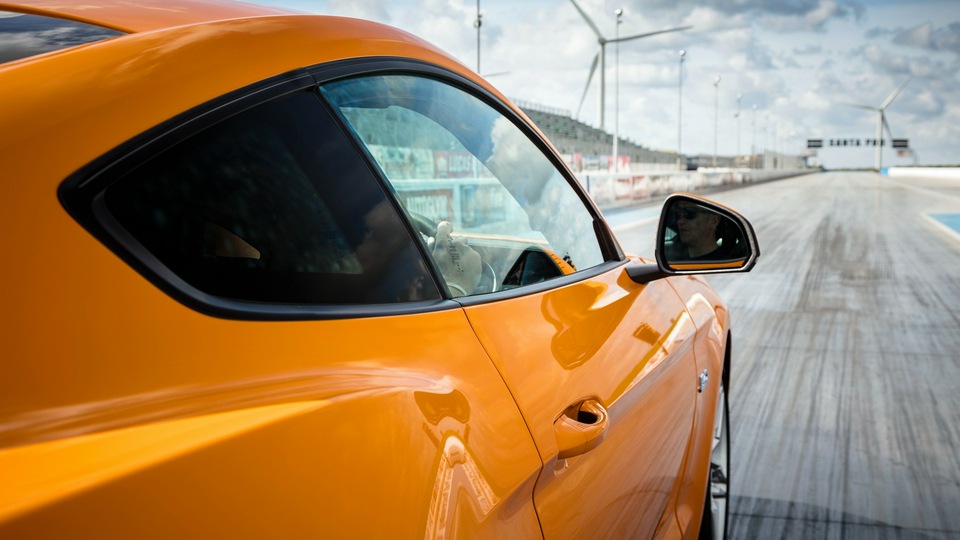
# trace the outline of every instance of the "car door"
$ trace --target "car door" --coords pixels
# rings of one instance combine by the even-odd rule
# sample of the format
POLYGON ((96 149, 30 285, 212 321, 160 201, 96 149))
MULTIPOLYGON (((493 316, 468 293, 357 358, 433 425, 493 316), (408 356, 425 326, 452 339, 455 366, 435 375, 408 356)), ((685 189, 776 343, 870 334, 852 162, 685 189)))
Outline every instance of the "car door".
MULTIPOLYGON (((318 97, 309 79, 270 81, 246 97, 231 96, 149 133, 67 180, 59 195, 92 236, 68 219, 46 184, 33 182, 18 203, 30 206, 47 228, 4 232, 9 245, 31 244, 31 258, 10 272, 19 285, 3 292, 4 304, 19 314, 0 366, 0 537, 23 538, 71 536, 77 532, 104 538, 326 537, 333 538, 419 538, 539 536, 531 492, 541 463, 519 411, 457 303, 443 298, 413 235, 364 159, 318 97)), ((14 171, 42 178, 43 167, 7 154, 14 171)))
POLYGON ((439 280, 461 304, 484 349, 496 365, 530 429, 544 467, 536 486, 535 504, 546 538, 648 536, 659 530, 676 533, 672 509, 693 424, 697 382, 693 351, 694 327, 681 301, 666 279, 641 286, 626 276, 624 259, 594 209, 518 115, 496 105, 496 98, 447 73, 394 64, 388 74, 366 74, 321 84, 321 91, 378 165, 410 220, 417 224, 439 280))

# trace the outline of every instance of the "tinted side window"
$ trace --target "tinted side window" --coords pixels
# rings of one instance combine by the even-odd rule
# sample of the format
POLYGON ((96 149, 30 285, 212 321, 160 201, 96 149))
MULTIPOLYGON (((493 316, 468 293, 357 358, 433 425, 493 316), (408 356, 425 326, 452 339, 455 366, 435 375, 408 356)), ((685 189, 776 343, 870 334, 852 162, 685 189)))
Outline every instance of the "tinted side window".
POLYGON ((379 167, 426 243, 435 266, 453 296, 482 294, 536 283, 595 267, 605 262, 591 213, 561 172, 521 129, 492 107, 465 91, 432 78, 407 75, 380 75, 341 80, 321 85, 321 92, 342 115, 379 167))
POLYGON ((387 303, 440 299, 439 293, 403 223, 373 175, 314 94, 302 92, 255 107, 219 123, 183 141, 135 168, 106 190, 106 206, 122 225, 165 266, 198 290, 221 297, 262 302, 306 304, 354 304, 387 303))

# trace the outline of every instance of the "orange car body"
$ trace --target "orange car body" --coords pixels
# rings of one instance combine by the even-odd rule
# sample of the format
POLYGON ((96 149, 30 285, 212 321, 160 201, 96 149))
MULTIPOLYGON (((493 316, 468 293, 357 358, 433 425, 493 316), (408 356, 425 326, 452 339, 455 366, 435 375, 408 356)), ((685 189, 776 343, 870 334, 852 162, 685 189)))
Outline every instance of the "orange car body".
POLYGON ((427 43, 396 29, 358 20, 282 13, 254 6, 176 0, 132 5, 120 0, 0 3, 0 11, 30 12, 89 22, 124 32, 123 36, 0 65, 0 165, 5 205, 0 217, 3 358, 0 362, 0 537, 210 537, 441 538, 696 536, 702 514, 718 385, 697 392, 696 377, 705 370, 719 380, 728 347, 729 320, 725 306, 699 277, 677 277, 641 285, 626 277, 628 260, 582 279, 523 295, 418 312, 317 320, 259 321, 205 315, 172 298, 107 248, 66 212, 56 193, 63 180, 125 142, 214 98, 294 69, 363 56, 415 58, 475 81, 519 115, 523 114, 473 72, 427 43), (593 449, 561 459, 556 425, 569 406, 594 399, 610 414, 606 431, 593 449))

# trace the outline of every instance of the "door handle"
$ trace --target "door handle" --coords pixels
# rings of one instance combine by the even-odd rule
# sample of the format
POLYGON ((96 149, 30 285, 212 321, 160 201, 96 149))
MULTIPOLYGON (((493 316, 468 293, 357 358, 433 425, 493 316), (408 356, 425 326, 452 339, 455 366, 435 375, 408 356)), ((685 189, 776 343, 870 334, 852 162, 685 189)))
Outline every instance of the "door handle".
POLYGON ((597 400, 590 399, 568 408, 554 423, 559 452, 558 459, 565 459, 585 453, 595 448, 602 442, 608 423, 608 415, 604 407, 597 400))

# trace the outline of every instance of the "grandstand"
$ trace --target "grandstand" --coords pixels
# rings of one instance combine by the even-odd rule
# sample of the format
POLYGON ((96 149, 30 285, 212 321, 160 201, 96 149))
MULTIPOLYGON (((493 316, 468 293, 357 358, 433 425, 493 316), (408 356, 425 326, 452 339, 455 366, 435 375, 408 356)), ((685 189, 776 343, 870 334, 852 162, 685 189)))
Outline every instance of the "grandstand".
MULTIPOLYGON (((612 151, 613 135, 573 118, 569 111, 544 106, 520 100, 513 101, 546 135, 575 171, 592 170, 606 170, 609 165, 609 157, 612 151)), ((654 169, 666 169, 677 170, 677 152, 652 150, 630 140, 620 137, 618 148, 618 154, 629 158, 631 168, 641 167, 647 170, 654 169)))

